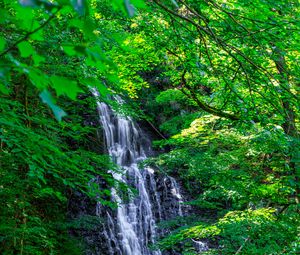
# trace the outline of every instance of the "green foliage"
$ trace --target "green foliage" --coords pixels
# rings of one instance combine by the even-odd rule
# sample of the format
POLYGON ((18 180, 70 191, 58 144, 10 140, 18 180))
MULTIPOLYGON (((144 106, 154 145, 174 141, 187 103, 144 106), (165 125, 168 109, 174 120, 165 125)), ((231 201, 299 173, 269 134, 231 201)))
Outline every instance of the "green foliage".
MULTIPOLYGON (((1 219, 0 226, 1 254, 80 254, 81 250, 67 234, 67 228, 88 225, 96 219, 89 219, 68 224, 65 215, 69 193, 74 190, 98 199, 104 204, 113 205, 106 200, 110 195, 109 187, 116 184, 106 169, 116 170, 107 157, 99 155, 101 150, 93 147, 96 130, 83 124, 84 110, 95 107, 89 98, 77 99, 94 86, 99 90, 101 100, 108 102, 120 113, 150 120, 169 138, 155 142, 156 147, 167 150, 156 158, 148 161, 161 171, 180 178, 193 200, 188 202, 211 221, 183 222, 181 218, 161 227, 173 229, 173 234, 164 238, 159 245, 163 248, 177 249, 180 254, 196 254, 191 239, 206 240, 215 247, 205 254, 299 254, 299 171, 300 167, 299 136, 299 5, 298 1, 233 1, 213 1, 207 0, 165 1, 117 0, 53 1, 29 0, 15 1, 5 0, 0 3, 0 125, 0 167, 1 219), (89 184, 94 175, 99 175, 108 183, 106 188, 100 187, 95 183, 89 184), (126 103, 119 104, 108 98, 115 93, 122 95, 126 103)), ((101 142, 95 145, 102 148, 101 142)))
POLYGON ((175 249, 182 254, 196 254, 190 238, 206 241, 213 247, 207 254, 297 254, 297 248, 299 225, 299 133, 299 95, 298 91, 299 41, 299 23, 296 18, 299 13, 299 4, 294 1, 279 1, 274 4, 269 1, 194 1, 164 1, 154 0, 152 6, 155 20, 146 13, 135 19, 135 29, 143 31, 145 40, 154 44, 158 55, 163 55, 158 82, 151 81, 155 88, 150 87, 151 91, 141 95, 149 101, 146 108, 154 118, 160 129, 170 138, 154 142, 159 149, 166 149, 164 153, 147 162, 154 165, 162 172, 178 177, 194 199, 188 203, 200 210, 200 214, 216 220, 214 224, 188 224, 163 239, 160 243, 162 248, 175 249), (158 83, 166 78, 168 83, 158 83), (205 116, 204 112, 211 114, 205 116))
MULTIPOLYGON (((82 126, 80 122, 73 122, 60 125, 54 120, 40 114, 32 117, 26 114, 24 106, 18 102, 1 98, 1 115, 0 119, 1 127, 0 133, 1 149, 1 165, 0 170, 1 184, 0 188, 1 198, 1 220, 0 224, 1 254, 10 254, 16 252, 26 254, 61 254, 62 249, 66 249, 65 245, 71 245, 66 226, 66 211, 70 192, 77 190, 90 197, 96 199, 102 203, 110 205, 110 201, 106 201, 109 190, 101 188, 97 185, 87 185, 95 175, 100 175, 107 181, 108 185, 113 185, 114 181, 106 169, 114 169, 108 157, 95 154, 80 145, 81 140, 86 138, 86 134, 90 133, 89 128, 82 126), (68 144, 70 139, 79 144, 79 148, 71 150, 68 144)), ((75 254, 75 248, 64 254, 75 254)), ((45 113, 45 108, 39 105, 39 110, 45 113)), ((72 246, 76 248, 75 239, 72 246)), ((34 111, 30 106, 29 112, 34 111)))
POLYGON ((195 112, 197 113, 193 113, 187 114, 189 113, 183 113, 182 115, 176 116, 169 120, 165 122, 160 125, 160 129, 165 133, 171 135, 175 135, 180 132, 180 130, 188 128, 190 125, 194 120, 202 115, 202 113, 199 113, 195 112))
MULTIPOLYGON (((110 202, 110 189, 117 184, 108 171, 118 171, 107 156, 100 155, 103 151, 103 143, 97 141, 97 128, 86 125, 88 116, 94 115, 97 120, 96 105, 92 98, 81 95, 88 92, 91 87, 96 87, 104 99, 115 89, 108 89, 104 81, 114 84, 118 90, 117 65, 111 61, 113 51, 124 41, 122 24, 106 20, 113 16, 124 17, 120 11, 133 15, 133 7, 129 1, 69 1, 65 0, 49 1, 5 1, 0 4, 0 93, 0 163, 0 189, 1 197, 0 220, 0 254, 82 254, 84 248, 80 244, 82 240, 76 240, 67 233, 69 229, 97 227, 100 223, 98 217, 81 219, 69 223, 67 217, 68 203, 73 192, 78 192, 104 205, 115 207, 114 203, 110 202), (97 175, 105 182, 105 188, 92 181, 97 175), (127 11, 123 8, 125 2, 127 11)), ((143 1, 132 1, 137 7, 145 8, 143 1)), ((118 187, 124 192, 128 189, 119 183, 118 187)))
MULTIPOLYGON (((82 77, 87 78, 101 77, 105 74, 106 79, 114 82, 117 78, 116 67, 105 51, 110 47, 110 43, 118 45, 124 41, 117 33, 121 26, 117 26, 114 34, 112 30, 112 22, 106 22, 102 17, 110 16, 112 12, 110 8, 111 3, 117 10, 124 9, 124 2, 128 11, 133 12, 133 7, 129 1, 62 1, 5 1, 0 7, 4 17, 0 22, 7 28, 0 33, 3 37, 0 42, 1 91, 7 94, 12 91, 13 87, 10 83, 12 75, 25 75, 33 86, 40 90, 42 99, 53 111, 58 120, 65 116, 64 112, 56 106, 55 101, 45 89, 54 90, 57 96, 66 95, 74 100, 78 94, 90 86, 98 87, 103 92, 103 84, 98 82, 88 83, 79 81, 82 77), (83 70, 84 75, 79 76, 67 67, 73 65, 83 70), (57 70, 55 63, 67 65, 57 70)), ((142 1, 132 1, 138 7, 145 7, 142 1)))
MULTIPOLYGON (((296 241, 298 230, 294 221, 295 220, 299 225, 299 217, 292 213, 289 218, 281 215, 275 217, 274 213, 276 209, 268 208, 262 208, 254 210, 250 209, 242 211, 233 211, 227 214, 212 225, 202 224, 177 231, 159 242, 160 247, 164 249, 172 247, 180 242, 192 239, 206 239, 208 238, 221 240, 219 243, 222 248, 222 254, 234 254, 238 253, 247 254, 295 254, 300 251, 291 244, 291 242, 296 241)), ((219 254, 218 250, 210 250, 209 252, 203 254, 219 254)))
POLYGON ((293 173, 287 163, 286 155, 293 155, 300 145, 293 147, 296 141, 285 135, 282 128, 277 126, 269 126, 267 130, 255 125, 245 132, 243 127, 233 127, 219 118, 208 116, 204 116, 194 120, 189 127, 166 140, 156 142, 156 146, 169 146, 173 148, 170 152, 163 154, 147 162, 154 164, 162 171, 172 175, 180 176, 184 183, 185 187, 196 198, 188 204, 198 207, 202 211, 202 215, 214 216, 219 219, 215 224, 197 224, 175 232, 160 242, 162 248, 168 249, 179 243, 185 243, 185 250, 193 249, 191 239, 210 240, 217 243, 222 249, 222 254, 234 254, 242 246, 242 254, 296 254, 286 252, 291 250, 296 241, 299 224, 297 197, 293 197, 296 191, 293 173), (274 208, 269 208, 270 204, 274 208))

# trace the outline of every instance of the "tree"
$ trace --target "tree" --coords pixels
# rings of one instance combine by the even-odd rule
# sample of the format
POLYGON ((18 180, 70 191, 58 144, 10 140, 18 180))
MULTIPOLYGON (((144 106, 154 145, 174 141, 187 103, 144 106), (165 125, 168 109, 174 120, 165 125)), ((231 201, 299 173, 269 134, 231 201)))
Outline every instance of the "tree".
MULTIPOLYGON (((159 243, 162 248, 177 248, 182 252, 182 246, 175 246, 178 242, 186 244, 186 250, 193 249, 188 239, 208 239, 216 245, 223 245, 222 254, 264 254, 297 252, 297 229, 299 225, 299 118, 299 3, 295 1, 235 1, 208 0, 146 1, 147 8, 143 1, 102 1, 32 0, 12 1, 4 0, 0 5, 0 62, 1 124, 0 135, 1 179, 0 192, 3 193, 1 230, 2 252, 28 254, 62 253, 68 237, 66 228, 57 228, 57 223, 65 222, 66 203, 71 190, 77 190, 93 197, 100 196, 103 203, 108 203, 109 187, 115 184, 106 170, 112 167, 107 158, 91 153, 89 138, 96 129, 84 125, 80 110, 91 106, 90 99, 82 96, 91 86, 97 87, 103 100, 109 101, 107 94, 120 93, 129 104, 123 113, 146 118, 156 129, 164 139, 154 144, 168 150, 152 161, 162 171, 179 177, 195 201, 190 201, 210 220, 204 223, 202 218, 188 222, 176 221, 175 225, 187 229, 179 229, 159 243), (100 174, 109 186, 89 189, 86 183, 96 174, 100 174)), ((74 242, 68 253, 75 252, 74 242)), ((218 249, 209 251, 219 253, 218 249)))
MULTIPOLYGON (((104 53, 105 41, 117 43, 113 36, 98 35, 107 29, 105 21, 99 20, 102 16, 96 1, 23 1, 1 1, 0 6, 0 36, 0 160, 0 191, 1 197, 0 220, 0 254, 82 254, 81 241, 70 236, 68 231, 80 223, 71 221, 67 216, 69 201, 73 194, 79 192, 93 201, 102 203, 103 205, 116 206, 109 201, 110 188, 116 184, 109 171, 116 169, 108 157, 101 154, 92 143, 98 140, 96 128, 87 124, 86 116, 95 115, 96 104, 94 100, 81 94, 88 94, 90 86, 97 87, 102 95, 106 95, 108 90, 100 80, 102 75, 109 69, 113 70, 113 65, 104 53), (91 181, 98 175, 106 185, 91 181)), ((108 1, 103 1, 101 6, 103 15, 109 16, 113 12, 108 1)), ((95 225, 99 224, 99 217, 91 217, 95 225)), ((116 8, 122 5, 114 2, 116 8)), ((85 219, 78 219, 81 223, 85 219)))
MULTIPOLYGON (((219 223, 223 224, 229 216, 237 215, 230 220, 237 232, 239 243, 230 247, 232 229, 223 228, 210 232, 209 237, 222 237, 224 242, 228 241, 223 252, 247 252, 244 254, 267 254, 271 252, 263 243, 273 242, 277 236, 269 236, 264 241, 250 231, 245 246, 243 239, 246 225, 239 225, 238 220, 240 214, 239 210, 244 210, 246 222, 253 222, 248 226, 251 230, 256 220, 252 213, 256 215, 263 211, 264 218, 259 226, 262 232, 282 226, 284 231, 289 232, 284 226, 289 225, 286 217, 294 218, 293 232, 299 224, 295 217, 298 212, 299 198, 299 66, 299 4, 295 1, 225 1, 163 1, 155 0, 149 3, 151 15, 146 10, 132 20, 131 29, 132 36, 141 37, 139 48, 146 55, 150 52, 159 58, 151 63, 152 70, 144 70, 130 62, 130 68, 137 68, 144 79, 151 72, 156 76, 149 80, 149 90, 140 89, 139 95, 144 103, 142 107, 164 130, 165 136, 172 135, 169 139, 157 142, 157 145, 172 150, 154 160, 159 168, 171 174, 180 176, 191 193, 200 195, 195 203, 203 209, 220 212, 219 223), (272 225, 269 215, 268 207, 276 208, 274 212, 280 224, 272 225), (226 210, 233 211, 227 217, 226 210), (260 245, 253 240, 261 240, 260 245)), ((204 234, 189 235, 189 229, 176 236, 176 233, 169 238, 174 241, 208 237, 204 234)), ((285 245, 291 253, 299 248, 292 246, 297 243, 297 239, 290 239, 286 244, 283 237, 278 249, 279 253, 285 251, 285 245)), ((200 225, 197 231, 203 229, 204 232, 210 230, 200 225)), ((169 248, 175 244, 171 240, 169 248)))

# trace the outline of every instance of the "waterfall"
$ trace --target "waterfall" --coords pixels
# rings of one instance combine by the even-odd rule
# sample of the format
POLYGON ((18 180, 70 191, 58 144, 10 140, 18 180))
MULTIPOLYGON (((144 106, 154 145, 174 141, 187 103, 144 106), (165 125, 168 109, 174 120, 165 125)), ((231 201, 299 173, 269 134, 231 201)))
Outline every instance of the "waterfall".
MULTIPOLYGON (((104 235, 107 240, 108 248, 105 254, 116 255, 162 255, 161 251, 148 249, 150 245, 154 244, 158 234, 157 231, 156 223, 163 219, 163 209, 161 203, 162 196, 158 190, 154 174, 155 170, 149 167, 140 170, 137 163, 145 159, 151 150, 150 142, 139 126, 130 118, 121 116, 115 113, 107 104, 97 101, 100 120, 103 127, 107 150, 113 161, 123 169, 123 174, 114 172, 112 174, 115 179, 132 186, 137 190, 137 195, 128 201, 124 202, 114 187, 111 192, 112 200, 118 204, 118 206, 115 212, 106 211, 106 221, 104 235)), ((182 198, 176 180, 170 177, 165 177, 163 183, 163 192, 168 193, 166 196, 172 196, 172 208, 176 210, 174 214, 179 216, 183 215, 181 206, 182 198)), ((97 204, 97 211, 101 211, 101 205, 97 204)), ((97 96, 99 92, 92 90, 93 94, 97 96)), ((122 102, 118 97, 116 101, 122 102)))

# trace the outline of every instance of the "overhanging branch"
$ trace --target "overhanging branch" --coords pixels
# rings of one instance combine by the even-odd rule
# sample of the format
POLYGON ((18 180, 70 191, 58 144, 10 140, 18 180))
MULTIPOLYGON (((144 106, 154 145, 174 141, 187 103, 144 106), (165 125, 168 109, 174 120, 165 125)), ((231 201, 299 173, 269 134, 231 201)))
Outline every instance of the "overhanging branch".
POLYGON ((17 46, 17 45, 26 40, 33 34, 37 32, 48 24, 51 20, 55 18, 57 13, 59 12, 61 8, 59 7, 44 23, 35 29, 27 33, 22 37, 14 43, 8 48, 1 53, 0 56, 1 57, 8 53, 10 51, 17 46))
POLYGON ((200 108, 206 112, 207 112, 216 116, 222 117, 235 121, 240 120, 240 117, 236 115, 228 113, 216 108, 212 107, 200 100, 192 88, 190 87, 185 78, 186 71, 185 69, 181 77, 181 89, 182 93, 191 98, 195 101, 200 108), (188 91, 188 92, 186 91, 187 89, 188 91))

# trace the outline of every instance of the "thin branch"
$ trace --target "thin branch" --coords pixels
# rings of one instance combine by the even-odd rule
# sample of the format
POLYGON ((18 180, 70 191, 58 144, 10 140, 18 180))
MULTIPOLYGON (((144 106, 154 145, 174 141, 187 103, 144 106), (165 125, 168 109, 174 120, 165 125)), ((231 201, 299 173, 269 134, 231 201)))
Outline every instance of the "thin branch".
POLYGON ((240 119, 240 117, 223 111, 210 106, 200 100, 195 93, 191 87, 190 87, 185 78, 185 75, 187 71, 185 69, 181 77, 181 88, 180 88, 183 94, 184 94, 188 97, 191 97, 197 104, 201 109, 216 116, 222 117, 236 121, 240 119), (186 88, 189 92, 189 93, 185 91, 186 88))
POLYGON ((240 253, 243 248, 250 239, 250 237, 247 237, 243 243, 239 248, 235 254, 236 255, 240 253))
MULTIPOLYGON (((200 31, 204 32, 207 36, 213 39, 212 41, 213 41, 238 63, 240 65, 241 61, 234 55, 234 53, 241 57, 252 66, 266 76, 271 84, 274 86, 274 81, 273 83, 272 79, 277 80, 271 72, 265 68, 261 66, 256 64, 252 59, 247 56, 240 50, 234 46, 229 44, 224 40, 223 40, 212 31, 214 30, 211 29, 206 21, 202 19, 206 25, 205 27, 197 23, 193 20, 178 13, 172 10, 157 0, 153 0, 156 4, 168 13, 174 15, 174 16, 186 21, 194 26, 200 31)), ((290 92, 291 96, 298 100, 297 96, 290 92)))
POLYGON ((147 122, 152 128, 161 138, 166 139, 166 137, 155 127, 153 123, 146 119, 147 122))
POLYGON ((14 48, 20 43, 26 40, 33 34, 37 32, 46 26, 50 21, 54 19, 56 14, 60 11, 61 7, 59 7, 44 23, 35 29, 30 32, 27 33, 22 37, 14 43, 8 48, 0 54, 0 57, 4 56, 6 54, 14 48))

